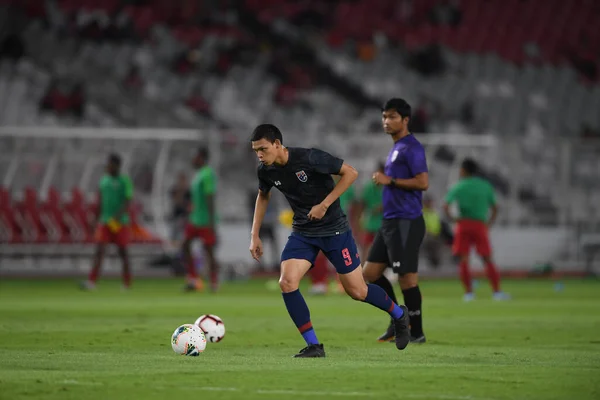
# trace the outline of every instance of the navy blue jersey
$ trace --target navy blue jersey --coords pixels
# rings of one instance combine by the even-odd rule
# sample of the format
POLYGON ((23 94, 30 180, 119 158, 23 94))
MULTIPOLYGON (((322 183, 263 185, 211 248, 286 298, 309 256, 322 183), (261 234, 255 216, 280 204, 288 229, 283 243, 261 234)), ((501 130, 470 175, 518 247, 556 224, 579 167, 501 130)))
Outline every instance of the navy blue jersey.
POLYGON ((339 174, 344 160, 318 149, 288 148, 289 155, 288 162, 284 165, 272 165, 268 166, 260 163, 258 170, 259 189, 266 194, 274 186, 284 194, 294 212, 293 225, 293 230, 306 236, 313 237, 322 237, 338 235, 349 230, 349 226, 346 216, 341 208, 339 199, 332 203, 322 219, 312 221, 307 217, 312 207, 322 202, 331 192, 335 186, 331 174, 339 174))

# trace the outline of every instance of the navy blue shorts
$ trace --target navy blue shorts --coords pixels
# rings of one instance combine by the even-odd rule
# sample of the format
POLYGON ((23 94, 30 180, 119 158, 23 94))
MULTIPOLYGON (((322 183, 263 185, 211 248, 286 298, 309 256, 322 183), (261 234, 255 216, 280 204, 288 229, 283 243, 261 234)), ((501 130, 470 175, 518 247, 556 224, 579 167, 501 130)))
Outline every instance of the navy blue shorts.
POLYGON ((346 274, 354 270, 361 265, 358 251, 351 230, 338 235, 325 237, 308 237, 296 232, 292 232, 282 253, 281 261, 292 259, 303 259, 309 261, 312 265, 321 250, 335 268, 338 274, 346 274))

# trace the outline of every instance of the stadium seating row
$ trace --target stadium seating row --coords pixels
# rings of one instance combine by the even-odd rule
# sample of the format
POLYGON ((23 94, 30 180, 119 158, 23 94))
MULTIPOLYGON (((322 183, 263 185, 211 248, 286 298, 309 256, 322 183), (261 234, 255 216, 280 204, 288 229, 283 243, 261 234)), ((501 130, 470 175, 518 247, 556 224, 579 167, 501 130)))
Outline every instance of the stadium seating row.
POLYGON ((600 43, 600 31, 592 28, 598 24, 599 15, 595 10, 595 1, 573 3, 556 0, 492 0, 484 2, 477 0, 465 0, 458 2, 434 0, 421 0, 417 2, 400 2, 392 0, 367 0, 348 2, 332 2, 326 5, 320 5, 313 1, 298 2, 287 0, 246 0, 246 5, 257 14, 262 21, 270 23, 279 18, 304 21, 301 16, 308 12, 321 16, 321 23, 328 32, 328 43, 334 47, 341 45, 347 40, 371 40, 374 32, 382 32, 392 40, 402 42, 409 47, 416 47, 436 42, 441 43, 461 53, 497 53, 507 60, 520 64, 527 60, 526 46, 530 43, 537 45, 539 54, 536 58, 545 62, 560 63, 572 54, 585 58, 589 50, 597 48, 600 43))

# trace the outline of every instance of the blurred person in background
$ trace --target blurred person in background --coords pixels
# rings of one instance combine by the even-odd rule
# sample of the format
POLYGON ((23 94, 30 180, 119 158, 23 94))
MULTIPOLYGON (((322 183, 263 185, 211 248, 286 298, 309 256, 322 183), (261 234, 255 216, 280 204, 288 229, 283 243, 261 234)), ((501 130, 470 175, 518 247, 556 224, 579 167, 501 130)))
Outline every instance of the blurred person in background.
POLYGON ((204 287, 203 281, 198 276, 192 254, 191 247, 193 240, 198 239, 202 241, 206 260, 210 271, 211 291, 218 291, 218 266, 215 254, 215 249, 217 242, 216 231, 217 217, 215 200, 217 185, 217 178, 214 169, 208 165, 209 157, 208 149, 201 147, 197 151, 193 161, 196 172, 190 185, 191 201, 191 210, 185 230, 185 235, 183 245, 184 260, 187 270, 187 283, 185 287, 185 291, 201 291, 204 287))
POLYGON ((54 78, 50 83, 44 95, 41 99, 39 105, 40 112, 49 111, 61 115, 65 114, 68 112, 70 105, 67 88, 65 84, 54 78))
POLYGON ((76 83, 71 91, 69 95, 70 109, 71 112, 75 117, 80 119, 83 118, 85 111, 85 107, 86 103, 84 87, 82 83, 76 83))
POLYGON ((123 84, 126 88, 131 89, 139 89, 143 87, 144 83, 141 75, 140 68, 136 65, 132 65, 123 80, 123 84))
POLYGON ((445 0, 440 0, 430 9, 429 14, 429 21, 434 25, 439 25, 457 27, 460 23, 462 19, 462 13, 455 1, 445 0))
MULTIPOLYGON (((356 214, 359 215, 362 238, 362 253, 366 254, 374 240, 376 233, 380 229, 383 217, 383 188, 371 180, 369 180, 364 185, 358 205, 356 214)), ((380 161, 375 172, 384 173, 385 163, 380 161)))
POLYGON ((171 239, 174 243, 174 245, 179 246, 182 238, 189 212, 191 208, 191 196, 188 179, 186 173, 182 171, 178 174, 176 182, 172 187, 170 191, 171 207, 172 207, 171 216, 171 239))
POLYGON ((105 253, 106 245, 111 243, 117 246, 119 257, 122 263, 122 277, 125 290, 131 286, 130 264, 127 249, 129 241, 129 217, 128 213, 129 205, 133 197, 133 186, 129 177, 121 172, 121 157, 114 153, 109 155, 105 175, 100 179, 98 196, 99 204, 97 211, 97 228, 95 236, 97 244, 93 267, 89 274, 88 280, 83 282, 81 286, 83 290, 92 290, 96 288, 96 282, 100 273, 105 253))
POLYGON ((12 33, 8 34, 0 44, 0 60, 7 59, 14 61, 18 60, 25 55, 25 46, 22 40, 18 34, 12 33))
POLYGON ((442 234, 442 221, 436 209, 435 209, 433 200, 431 196, 425 196, 423 206, 423 216, 426 228, 426 233, 423 242, 423 247, 424 253, 431 266, 436 269, 440 266, 441 262, 444 245, 444 240, 442 234))
POLYGON ((54 113, 59 116, 66 116, 70 115, 81 120, 85 113, 86 97, 84 87, 82 83, 77 83, 73 84, 55 79, 50 83, 46 92, 40 101, 39 106, 40 112, 49 111, 54 113))
POLYGON ((443 209, 448 219, 457 221, 453 247, 453 254, 459 258, 459 269, 460 277, 465 289, 464 301, 471 301, 476 298, 472 290, 472 282, 469 267, 469 257, 471 246, 475 247, 478 254, 483 260, 488 278, 492 287, 494 300, 506 300, 511 297, 500 290, 500 277, 497 269, 492 259, 492 251, 490 243, 488 229, 496 220, 498 209, 493 186, 487 181, 478 176, 478 164, 473 160, 467 157, 461 164, 460 174, 461 180, 453 186, 446 195, 443 209), (452 203, 456 203, 459 211, 459 217, 453 218, 449 208, 452 203))

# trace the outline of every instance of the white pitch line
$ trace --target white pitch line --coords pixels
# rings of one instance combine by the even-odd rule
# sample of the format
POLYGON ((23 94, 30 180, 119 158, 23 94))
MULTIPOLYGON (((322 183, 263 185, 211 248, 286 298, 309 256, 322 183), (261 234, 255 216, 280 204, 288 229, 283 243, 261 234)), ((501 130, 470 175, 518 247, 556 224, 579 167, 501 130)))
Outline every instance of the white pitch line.
POLYGON ((194 388, 194 390, 217 391, 238 391, 239 389, 231 387, 227 388, 228 387, 203 387, 198 389, 194 388))
POLYGON ((61 382, 63 383, 61 384, 77 385, 90 386, 94 386, 103 385, 102 383, 94 382, 83 382, 75 380, 65 380, 61 382))

